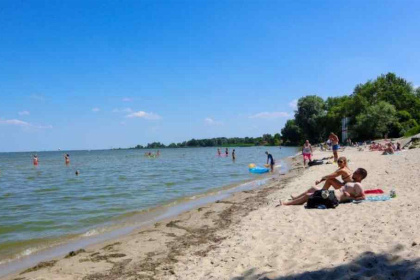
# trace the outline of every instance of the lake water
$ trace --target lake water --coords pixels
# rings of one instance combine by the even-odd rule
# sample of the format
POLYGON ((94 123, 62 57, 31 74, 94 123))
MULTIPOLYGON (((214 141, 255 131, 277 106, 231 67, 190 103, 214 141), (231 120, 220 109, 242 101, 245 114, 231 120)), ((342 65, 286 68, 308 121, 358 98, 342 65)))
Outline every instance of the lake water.
POLYGON ((216 148, 162 149, 159 158, 149 158, 144 156, 144 150, 69 151, 71 163, 68 167, 64 163, 64 152, 38 152, 39 165, 35 167, 32 163, 32 153, 0 153, 0 264, 68 240, 98 234, 122 225, 137 213, 159 206, 180 203, 184 200, 245 181, 260 178, 248 172, 248 163, 254 163, 261 166, 266 162, 265 150, 269 150, 280 165, 280 159, 296 154, 297 149, 289 147, 249 147, 236 149, 236 159, 216 157, 216 148), (80 170, 80 176, 75 175, 76 170, 80 170))

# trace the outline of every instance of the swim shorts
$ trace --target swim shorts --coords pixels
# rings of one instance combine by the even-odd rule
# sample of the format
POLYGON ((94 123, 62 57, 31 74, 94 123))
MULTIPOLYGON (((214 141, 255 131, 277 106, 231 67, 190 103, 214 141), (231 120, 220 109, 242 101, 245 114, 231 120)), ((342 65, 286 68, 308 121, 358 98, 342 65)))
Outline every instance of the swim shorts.
POLYGON ((339 145, 337 144, 335 145, 333 145, 332 149, 333 151, 337 151, 339 149, 339 145))
POLYGON ((303 153, 303 158, 304 160, 308 160, 311 161, 311 154, 309 153, 303 153))

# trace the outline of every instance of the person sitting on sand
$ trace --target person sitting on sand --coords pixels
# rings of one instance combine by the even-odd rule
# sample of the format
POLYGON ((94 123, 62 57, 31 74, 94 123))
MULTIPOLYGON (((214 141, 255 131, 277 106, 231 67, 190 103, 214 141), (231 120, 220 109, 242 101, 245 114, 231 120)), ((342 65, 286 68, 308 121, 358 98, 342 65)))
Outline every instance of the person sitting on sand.
MULTIPOLYGON (((343 183, 342 187, 333 191, 330 191, 330 193, 333 192, 333 198, 335 197, 339 203, 347 202, 353 200, 361 200, 365 199, 364 191, 362 186, 361 181, 366 178, 367 174, 366 170, 362 168, 358 168, 353 174, 352 178, 354 182, 343 183)), ((280 201, 280 205, 286 205, 284 206, 295 205, 302 205, 307 202, 309 198, 313 195, 318 195, 323 190, 316 187, 311 187, 310 189, 296 197, 290 201, 284 202, 280 201)))
POLYGON ((347 164, 347 160, 346 157, 339 157, 337 161, 339 168, 333 173, 322 177, 321 180, 316 181, 315 184, 317 185, 322 182, 325 181, 324 185, 322 189, 328 190, 330 186, 332 186, 336 189, 338 189, 342 187, 344 183, 351 182, 352 182, 352 177, 351 179, 352 171, 348 168, 347 164), (341 176, 342 182, 341 182, 335 178, 339 176, 341 176))
POLYGON ((386 148, 384 150, 383 155, 385 155, 394 154, 394 150, 391 143, 388 143, 386 148))
POLYGON ((309 140, 306 140, 304 146, 303 144, 302 152, 304 163, 304 167, 306 167, 306 161, 312 161, 311 157, 312 153, 313 153, 311 143, 310 145, 309 140))

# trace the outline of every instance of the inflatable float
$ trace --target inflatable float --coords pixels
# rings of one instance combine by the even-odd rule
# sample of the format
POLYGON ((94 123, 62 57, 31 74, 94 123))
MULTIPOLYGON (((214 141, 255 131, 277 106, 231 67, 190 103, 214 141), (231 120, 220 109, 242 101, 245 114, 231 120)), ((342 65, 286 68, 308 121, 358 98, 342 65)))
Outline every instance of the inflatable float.
POLYGON ((261 174, 269 172, 269 169, 264 167, 259 167, 254 164, 250 164, 248 165, 249 169, 249 172, 257 174, 261 174))

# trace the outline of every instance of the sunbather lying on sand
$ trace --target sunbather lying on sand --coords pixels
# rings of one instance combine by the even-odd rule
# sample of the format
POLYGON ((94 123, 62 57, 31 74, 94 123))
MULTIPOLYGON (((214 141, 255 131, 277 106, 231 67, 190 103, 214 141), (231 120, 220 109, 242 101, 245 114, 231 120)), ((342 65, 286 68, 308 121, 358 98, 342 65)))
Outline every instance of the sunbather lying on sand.
MULTIPOLYGON (((353 174, 352 178, 354 182, 348 182, 342 185, 342 187, 333 191, 333 198, 338 200, 339 203, 341 203, 353 200, 361 200, 365 199, 364 192, 361 182, 367 175, 367 171, 362 168, 358 168, 353 174)), ((280 201, 280 205, 302 205, 307 202, 310 197, 317 194, 317 192, 321 192, 323 190, 315 187, 311 187, 310 189, 300 195, 296 197, 290 201, 284 202, 280 201)))

